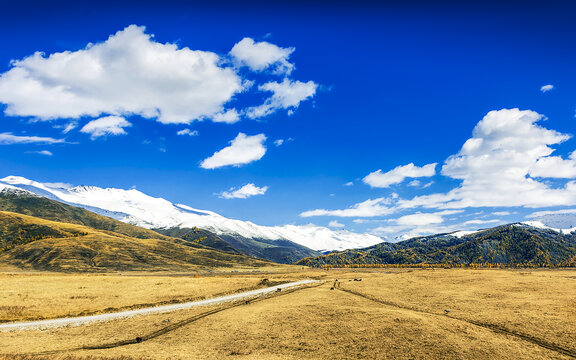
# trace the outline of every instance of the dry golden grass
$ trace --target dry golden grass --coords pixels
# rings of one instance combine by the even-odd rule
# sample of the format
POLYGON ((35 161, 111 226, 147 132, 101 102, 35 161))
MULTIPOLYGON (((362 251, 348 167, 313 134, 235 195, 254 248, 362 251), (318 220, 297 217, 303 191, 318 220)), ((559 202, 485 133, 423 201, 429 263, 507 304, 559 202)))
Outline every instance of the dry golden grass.
MULTIPOLYGON (((241 255, 223 252, 191 244, 181 239, 171 238, 158 234, 157 238, 136 238, 109 231, 95 229, 81 225, 57 222, 15 213, 0 211, 0 235, 6 233, 14 237, 17 233, 22 238, 17 241, 18 245, 12 248, 9 246, 6 251, 0 252, 0 263, 25 269, 36 270, 82 272, 139 271, 181 271, 198 270, 204 268, 229 267, 239 266, 256 268, 275 265, 270 262, 241 255), (41 234, 52 234, 47 237, 41 234)), ((137 235, 153 236, 154 232, 136 227, 137 235)))
POLYGON ((266 277, 273 282, 284 282, 301 277, 284 274, 277 277, 271 274, 257 272, 250 275, 237 275, 201 276, 197 278, 192 274, 180 274, 168 275, 128 273, 124 275, 114 274, 99 275, 95 274, 44 274, 40 273, 30 274, 22 273, 0 274, 0 322, 57 318, 109 312, 124 309, 146 307, 163 304, 198 300, 258 288, 261 280, 266 277))
MULTIPOLYGON (((246 359, 514 359, 571 359, 567 355, 540 346, 533 341, 502 333, 470 322, 501 325, 512 331, 530 335, 537 340, 574 350, 576 279, 576 271, 437 270, 351 272, 347 271, 299 271, 291 268, 284 274, 267 274, 268 278, 291 280, 312 276, 329 280, 322 285, 279 295, 268 299, 234 307, 202 318, 140 343, 98 350, 78 350, 86 346, 94 346, 141 337, 212 309, 207 307, 119 320, 78 327, 0 333, 0 352, 12 356, 27 354, 28 358, 11 357, 6 359, 132 359, 219 359, 223 358, 246 359), (373 300, 337 289, 329 290, 336 276, 340 281, 341 287, 373 298, 373 300), (37 354, 45 351, 56 351, 43 356, 37 354), (347 281, 360 276, 363 281, 347 281), (444 314, 445 309, 452 310, 448 315, 444 314)), ((109 278, 119 282, 105 285, 107 276, 80 277, 77 284, 93 281, 95 288, 100 281, 108 299, 114 300, 113 286, 128 286, 136 294, 133 299, 142 304, 154 294, 153 282, 165 282, 175 295, 197 290, 191 283, 196 280, 205 280, 204 291, 210 292, 227 281, 251 283, 262 278, 262 274, 237 274, 196 279, 161 276, 136 276, 128 279, 132 284, 122 282, 125 278, 118 276, 109 278), (179 291, 178 286, 188 286, 188 290, 179 291)), ((32 293, 40 278, 54 275, 19 277, 32 293)), ((54 286, 61 282, 72 284, 74 275, 53 277, 54 286)), ((22 299, 11 306, 27 306, 22 299)), ((1 277, 0 286, 8 289, 1 277)))
POLYGON ((364 274, 362 282, 350 281, 350 275, 346 275, 342 278, 341 286, 403 307, 438 314, 444 314, 444 310, 450 310, 449 316, 498 326, 569 348, 576 352, 576 270, 469 270, 451 269, 449 270, 430 270, 402 271, 364 274))

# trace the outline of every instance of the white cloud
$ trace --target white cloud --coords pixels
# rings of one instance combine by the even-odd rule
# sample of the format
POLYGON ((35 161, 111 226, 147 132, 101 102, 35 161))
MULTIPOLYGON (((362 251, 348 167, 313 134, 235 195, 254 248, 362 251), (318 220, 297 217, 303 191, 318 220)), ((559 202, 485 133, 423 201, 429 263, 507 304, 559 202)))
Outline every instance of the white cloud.
POLYGON ((430 177, 435 175, 435 168, 437 163, 428 164, 422 167, 416 166, 412 163, 406 165, 397 167, 385 173, 380 170, 375 171, 364 177, 363 181, 372 187, 382 188, 386 188, 391 185, 401 183, 404 179, 409 178, 430 177))
POLYGON ((565 142, 571 136, 538 126, 537 122, 543 119, 542 115, 532 111, 521 111, 515 108, 489 112, 475 127, 472 138, 466 141, 459 153, 448 158, 442 169, 443 175, 462 180, 462 185, 448 193, 447 207, 517 206, 538 207, 576 203, 576 184, 567 184, 565 188, 553 188, 528 176, 539 160, 548 157, 554 150, 549 146, 565 142))
POLYGON ((122 117, 114 116, 107 116, 89 122, 83 126, 80 132, 90 134, 92 139, 108 135, 126 135, 125 127, 130 127, 133 125, 122 117))
POLYGON ((49 156, 53 156, 53 153, 50 151, 46 150, 43 150, 36 152, 41 155, 49 156))
POLYGON ((213 116, 223 111, 223 107, 234 95, 242 90, 242 80, 233 68, 223 67, 221 58, 216 53, 180 48, 174 44, 164 44, 154 41, 152 36, 145 33, 145 28, 132 25, 110 36, 105 42, 90 44, 83 49, 52 54, 46 57, 40 51, 26 58, 12 62, 13 68, 0 76, 0 102, 7 104, 6 114, 14 116, 32 116, 44 120, 59 118, 97 117, 103 114, 125 116, 135 114, 148 118, 156 118, 163 123, 185 123, 213 116))
POLYGON ((512 214, 511 212, 505 211, 502 211, 498 212, 493 212, 492 215, 497 216, 508 216, 512 214))
POLYGON ((554 90, 554 86, 552 85, 545 85, 540 88, 540 91, 544 93, 552 90, 553 88, 554 90))
POLYGON ((561 209, 563 210, 545 211, 540 211, 532 213, 526 216, 526 218, 536 218, 548 215, 559 215, 572 214, 576 214, 576 209, 561 209))
POLYGON ((237 198, 244 199, 252 196, 265 194, 268 188, 268 186, 259 187, 254 185, 253 183, 249 183, 237 189, 235 188, 231 188, 227 191, 225 191, 219 194, 219 198, 232 199, 237 198))
POLYGON ((419 226, 426 225, 443 223, 443 219, 441 215, 436 214, 432 213, 416 213, 414 214, 406 215, 399 218, 395 221, 400 225, 413 226, 419 226))
POLYGON ((291 142, 295 140, 292 138, 288 138, 286 139, 278 139, 274 141, 274 145, 278 147, 279 146, 281 146, 286 143, 291 142))
POLYGON ((576 150, 570 155, 569 159, 564 159, 559 156, 551 156, 539 158, 533 166, 529 170, 529 175, 533 177, 552 178, 576 178, 576 150))
POLYGON ((345 186, 349 186, 347 187, 354 186, 354 183, 352 182, 348 182, 343 185, 345 186))
POLYGON ((288 62, 288 58, 295 49, 293 48, 282 48, 267 42, 255 42, 252 38, 247 37, 235 44, 229 54, 241 65, 247 66, 254 71, 262 71, 271 67, 275 73, 282 74, 290 74, 294 67, 294 65, 288 62))
POLYGON ((78 122, 76 121, 72 121, 67 124, 61 125, 63 124, 56 124, 52 127, 59 129, 62 129, 62 133, 65 134, 69 133, 70 131, 74 129, 78 126, 78 122))
POLYGON ((365 201, 354 205, 348 209, 338 210, 333 210, 319 209, 307 211, 300 214, 301 217, 324 216, 353 217, 371 217, 384 215, 392 213, 394 210, 386 206, 391 203, 391 198, 378 198, 373 200, 371 199, 365 201))
POLYGON ((237 111, 236 109, 230 109, 224 112, 218 113, 212 117, 212 121, 221 123, 225 123, 232 124, 237 122, 240 120, 240 116, 237 111))
POLYGON ((258 90, 272 92, 272 94, 262 105, 248 108, 245 115, 252 119, 260 118, 271 114, 280 109, 296 109, 302 101, 304 101, 314 96, 318 85, 312 81, 304 82, 290 80, 286 78, 281 83, 275 82, 269 82, 259 86, 258 90))
POLYGON ((23 144, 48 144, 63 143, 67 142, 63 139, 57 139, 49 137, 27 136, 22 136, 12 135, 12 133, 6 133, 0 133, 0 145, 23 144))
POLYGON ((196 130, 191 130, 187 128, 182 130, 181 130, 177 132, 177 135, 182 136, 186 135, 191 136, 198 136, 199 134, 200 133, 196 130))
POLYGON ((252 136, 248 136, 243 133, 239 133, 235 139, 230 142, 231 145, 216 152, 210 157, 202 161, 200 167, 207 169, 212 169, 230 165, 234 166, 238 166, 256 161, 262 158, 266 152, 266 148, 263 144, 266 139, 265 134, 260 134, 252 136))
POLYGON ((328 226, 332 228, 341 228, 345 227, 345 225, 341 223, 340 223, 336 220, 334 220, 329 222, 328 226))
POLYGON ((463 223, 463 225, 479 225, 495 223, 501 223, 502 221, 497 219, 493 219, 491 220, 470 220, 463 223))

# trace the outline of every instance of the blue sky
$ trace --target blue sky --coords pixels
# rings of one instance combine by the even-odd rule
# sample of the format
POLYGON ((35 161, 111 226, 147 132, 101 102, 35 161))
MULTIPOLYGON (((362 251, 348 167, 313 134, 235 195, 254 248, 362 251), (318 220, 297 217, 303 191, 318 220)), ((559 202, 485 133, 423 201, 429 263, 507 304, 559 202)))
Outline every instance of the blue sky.
POLYGON ((570 137, 576 128, 576 50, 573 45, 576 27, 570 16, 574 9, 562 3, 548 2, 542 5, 515 2, 454 4, 445 3, 322 3, 312 6, 301 3, 219 3, 219 7, 181 2, 85 2, 21 2, 2 6, 0 18, 0 124, 0 175, 19 175, 39 181, 132 188, 176 202, 265 225, 314 224, 377 234, 384 237, 486 227, 526 219, 536 212, 572 210, 576 204, 576 140, 570 137))

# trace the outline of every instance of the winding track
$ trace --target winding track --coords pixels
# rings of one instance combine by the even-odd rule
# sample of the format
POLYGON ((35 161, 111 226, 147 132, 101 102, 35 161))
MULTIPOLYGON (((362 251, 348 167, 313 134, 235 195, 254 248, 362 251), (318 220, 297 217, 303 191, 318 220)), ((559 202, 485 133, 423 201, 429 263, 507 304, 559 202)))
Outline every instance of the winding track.
POLYGON ((544 348, 576 359, 576 352, 572 350, 565 348, 531 336, 510 330, 498 325, 486 323, 470 320, 448 315, 441 315, 436 313, 420 310, 379 299, 375 297, 352 290, 341 287, 339 282, 335 280, 333 288, 355 296, 358 296, 368 300, 388 306, 425 314, 439 317, 444 316, 456 320, 461 321, 502 334, 518 338, 544 348))
POLYGON ((131 317, 139 315, 146 315, 156 313, 162 313, 192 308, 196 307, 214 305, 263 296, 277 291, 277 289, 291 289, 318 282, 320 280, 315 280, 307 279, 266 288, 197 301, 146 308, 96 315, 77 317, 52 319, 26 322, 19 322, 0 324, 0 331, 12 331, 33 329, 84 325, 90 323, 131 317))

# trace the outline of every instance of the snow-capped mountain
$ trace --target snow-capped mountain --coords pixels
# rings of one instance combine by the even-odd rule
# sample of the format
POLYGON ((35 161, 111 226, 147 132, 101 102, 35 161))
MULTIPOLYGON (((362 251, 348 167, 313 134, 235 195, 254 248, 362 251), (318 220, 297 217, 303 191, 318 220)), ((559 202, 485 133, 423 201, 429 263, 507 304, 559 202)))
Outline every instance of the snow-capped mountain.
POLYGON ((260 226, 248 221, 230 219, 210 211, 197 209, 181 204, 174 204, 164 199, 152 197, 134 189, 128 190, 90 186, 60 187, 56 185, 42 183, 16 176, 8 176, 0 180, 0 191, 4 189, 21 190, 74 206, 81 207, 98 214, 108 216, 121 221, 146 228, 196 227, 208 230, 220 235, 237 235, 247 238, 254 238, 270 240, 288 240, 318 251, 340 250, 366 247, 382 242, 381 238, 368 234, 359 234, 344 230, 332 230, 328 228, 311 225, 260 226))

